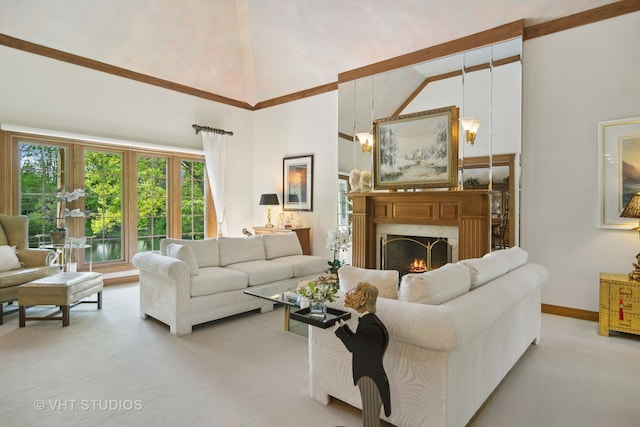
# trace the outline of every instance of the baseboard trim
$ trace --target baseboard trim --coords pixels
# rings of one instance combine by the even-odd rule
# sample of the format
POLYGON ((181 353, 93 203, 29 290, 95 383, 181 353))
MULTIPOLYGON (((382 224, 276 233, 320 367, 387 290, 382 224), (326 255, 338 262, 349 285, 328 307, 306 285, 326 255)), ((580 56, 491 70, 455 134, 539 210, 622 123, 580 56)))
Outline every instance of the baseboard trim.
POLYGON ((541 309, 542 313, 551 314, 574 318, 591 321, 598 322, 599 318, 599 313, 591 311, 567 307, 545 304, 541 304, 541 309))
POLYGON ((103 281, 105 286, 117 285, 131 283, 139 281, 139 275, 129 275, 131 276, 126 276, 104 279, 103 281))

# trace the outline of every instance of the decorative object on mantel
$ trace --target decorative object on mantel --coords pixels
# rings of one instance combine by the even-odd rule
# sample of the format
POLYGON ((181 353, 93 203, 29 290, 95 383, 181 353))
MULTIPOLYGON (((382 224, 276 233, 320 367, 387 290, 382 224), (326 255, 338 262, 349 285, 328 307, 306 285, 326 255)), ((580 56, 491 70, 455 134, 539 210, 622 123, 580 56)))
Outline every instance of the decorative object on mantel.
POLYGON ((265 194, 262 194, 260 200, 259 205, 268 206, 268 219, 267 224, 264 226, 270 228, 274 226, 271 222, 271 206, 276 206, 280 204, 278 197, 276 193, 269 193, 265 194))
POLYGON ((458 179, 457 169, 458 165, 458 108, 454 106, 381 119, 374 121, 374 188, 390 190, 397 189, 438 188, 456 188, 458 179))
POLYGON ((360 182, 360 191, 363 192, 370 192, 371 190, 371 185, 372 179, 371 174, 370 172, 365 170, 366 171, 361 171, 360 182))
POLYGON ((333 302, 339 288, 338 283, 338 279, 336 274, 330 274, 328 275, 321 275, 316 279, 306 282, 300 282, 296 290, 296 293, 309 300, 309 316, 316 317, 324 318, 327 310, 327 302, 333 302))
POLYGON ((337 274, 337 270, 344 264, 339 258, 340 251, 344 251, 351 245, 351 236, 349 232, 336 228, 337 229, 329 230, 327 235, 326 246, 329 249, 333 252, 333 260, 328 262, 329 266, 329 272, 333 274, 337 274))
POLYGON ((351 189, 350 189, 349 193, 355 193, 360 192, 361 178, 361 172, 359 169, 355 168, 350 171, 349 176, 349 184, 351 189))
MULTIPOLYGON (((631 198, 628 202, 619 217, 628 218, 640 218, 640 192, 636 192, 631 198)), ((636 263, 632 263, 634 270, 629 274, 629 278, 632 280, 640 281, 640 251, 636 256, 636 263)), ((631 230, 640 231, 640 227, 636 227, 631 230)))

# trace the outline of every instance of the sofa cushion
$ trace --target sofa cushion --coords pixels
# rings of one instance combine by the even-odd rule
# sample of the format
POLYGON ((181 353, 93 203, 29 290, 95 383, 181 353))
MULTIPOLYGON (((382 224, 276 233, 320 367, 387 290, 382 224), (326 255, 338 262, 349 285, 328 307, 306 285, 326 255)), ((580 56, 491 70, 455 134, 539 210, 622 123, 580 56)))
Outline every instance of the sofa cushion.
POLYGON ((3 227, 2 223, 0 223, 0 245, 8 245, 8 240, 3 227))
POLYGON ((511 271, 518 267, 522 266, 527 262, 528 258, 528 252, 519 247, 512 247, 505 249, 497 250, 487 254, 483 257, 496 257, 504 262, 507 269, 507 271, 511 271))
POLYGON ((220 265, 224 267, 233 264, 241 263, 249 261, 256 261, 265 260, 265 253, 263 241, 258 235, 253 237, 245 238, 240 238, 222 237, 218 238, 220 265))
POLYGON ((469 268, 471 279, 471 289, 474 289, 498 277, 507 273, 507 267, 505 262, 498 257, 484 257, 482 258, 475 258, 462 260, 458 262, 469 268))
POLYGON ((235 270, 218 267, 209 267, 200 270, 200 274, 195 277, 191 277, 191 296, 194 297, 207 295, 246 288, 248 284, 248 275, 235 270))
POLYGON ((166 250, 166 246, 172 243, 189 246, 192 250, 196 260, 198 267, 202 268, 205 267, 215 267, 219 266, 219 258, 218 243, 216 239, 193 240, 175 239, 167 238, 160 241, 160 253, 163 255, 167 255, 166 250))
POLYGON ((266 259, 268 260, 287 256, 302 255, 302 249, 297 234, 293 231, 288 233, 270 234, 260 235, 263 241, 266 259))
POLYGON ((179 259, 185 262, 189 268, 191 276, 196 276, 199 274, 199 270, 197 262, 194 254, 190 246, 171 243, 166 246, 166 254, 171 257, 179 259))
POLYGON ((345 292, 356 287, 359 282, 367 282, 378 288, 378 296, 391 299, 397 299, 398 291, 399 273, 395 270, 382 270, 366 269, 345 265, 338 270, 340 289, 345 292))
POLYGON ((247 275, 249 286, 254 286, 276 281, 292 278, 294 269, 293 265, 287 263, 275 261, 257 260, 227 265, 226 268, 239 271, 247 275))
POLYGON ((319 274, 325 272, 328 268, 328 260, 323 257, 308 255, 294 255, 290 256, 286 256, 273 259, 275 261, 287 263, 293 265, 294 271, 294 277, 300 277, 315 274, 319 274))
POLYGON ((471 283, 469 268, 461 264, 449 263, 435 270, 417 274, 407 274, 402 277, 398 295, 398 300, 427 304, 438 305, 464 294, 469 291, 471 283))
POLYGON ((14 270, 21 268, 21 264, 15 252, 15 248, 7 245, 2 245, 0 248, 0 272, 14 270))

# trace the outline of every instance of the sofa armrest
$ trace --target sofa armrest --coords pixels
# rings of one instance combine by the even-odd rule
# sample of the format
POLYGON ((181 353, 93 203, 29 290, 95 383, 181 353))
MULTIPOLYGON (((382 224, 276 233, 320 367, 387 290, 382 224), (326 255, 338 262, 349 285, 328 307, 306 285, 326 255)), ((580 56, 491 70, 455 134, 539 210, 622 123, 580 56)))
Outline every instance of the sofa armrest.
POLYGON ((18 250, 17 255, 20 262, 23 263, 25 268, 41 267, 46 266, 51 266, 55 260, 56 256, 55 252, 49 249, 31 248, 25 248, 18 250))
POLYGON ((144 252, 135 254, 132 260, 132 264, 142 272, 150 272, 163 277, 190 282, 190 275, 189 268, 186 263, 179 259, 150 252, 144 252))

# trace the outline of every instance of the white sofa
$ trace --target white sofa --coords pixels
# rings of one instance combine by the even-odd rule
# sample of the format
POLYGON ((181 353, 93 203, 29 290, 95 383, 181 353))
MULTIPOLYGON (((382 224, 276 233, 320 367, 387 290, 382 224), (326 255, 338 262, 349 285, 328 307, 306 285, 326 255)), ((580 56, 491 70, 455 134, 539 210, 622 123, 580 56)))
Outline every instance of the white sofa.
POLYGON ((274 303, 264 299, 244 294, 246 287, 262 287, 277 283, 296 285, 299 281, 314 278, 328 269, 328 260, 322 257, 303 254, 296 233, 262 235, 246 238, 221 237, 217 239, 194 240, 164 239, 161 243, 160 254, 149 252, 135 254, 132 262, 140 271, 140 314, 143 319, 149 316, 169 325, 170 332, 177 335, 190 334, 194 325, 257 309, 264 312, 273 310, 274 303))
MULTIPOLYGON (((387 327, 390 339, 383 363, 390 383, 391 399, 391 416, 382 418, 397 426, 464 426, 532 343, 537 343, 540 337, 541 319, 541 286, 549 275, 543 266, 526 262, 526 251, 513 247, 482 258, 462 261, 421 275, 406 275, 402 279, 396 300, 378 296, 377 315, 387 327)), ((362 409, 360 394, 352 379, 351 355, 335 335, 334 330, 310 327, 309 345, 310 391, 312 397, 327 405, 331 396, 362 409)), ((347 289, 357 284, 357 270, 352 267, 340 280, 341 288, 347 289)), ((367 270, 368 281, 381 289, 380 294, 393 293, 394 289, 376 283, 372 270, 367 270)), ((348 323, 355 332, 357 326, 357 315, 353 315, 348 323)), ((344 309, 342 298, 332 304, 344 309)))

